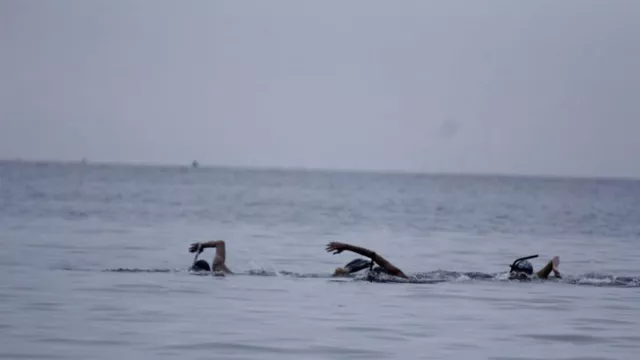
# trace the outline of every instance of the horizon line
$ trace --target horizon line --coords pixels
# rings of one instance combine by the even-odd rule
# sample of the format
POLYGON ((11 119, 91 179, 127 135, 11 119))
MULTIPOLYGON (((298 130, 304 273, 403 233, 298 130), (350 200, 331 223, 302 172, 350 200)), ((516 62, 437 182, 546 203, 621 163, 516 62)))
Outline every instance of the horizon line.
POLYGON ((192 169, 194 161, 198 164, 195 169, 233 169, 253 171, 300 171, 334 173, 363 173, 385 175, 414 175, 437 176, 499 177, 522 178, 554 179, 595 180, 610 180, 639 181, 640 177, 628 176, 599 176, 544 174, 497 172, 470 172, 436 171, 389 169, 361 169, 333 168, 298 166, 258 165, 205 164, 195 160, 184 164, 172 163, 124 161, 90 161, 84 157, 79 160, 69 160, 34 158, 0 158, 0 163, 56 164, 61 165, 76 165, 93 166, 97 165, 108 166, 171 167, 192 169))

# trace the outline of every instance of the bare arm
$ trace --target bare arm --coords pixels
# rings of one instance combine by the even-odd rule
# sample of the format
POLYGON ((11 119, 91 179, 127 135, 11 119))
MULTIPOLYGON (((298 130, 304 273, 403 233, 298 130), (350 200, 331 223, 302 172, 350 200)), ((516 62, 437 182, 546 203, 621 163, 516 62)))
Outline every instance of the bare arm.
POLYGON ((556 278, 563 278, 558 270, 559 262, 559 257, 555 256, 552 260, 548 262, 546 266, 536 273, 537 276, 542 279, 548 279, 549 276, 551 272, 553 272, 556 278))
POLYGON ((333 252, 334 254, 338 254, 345 250, 353 252, 372 259, 373 263, 374 262, 386 270, 391 274, 399 277, 408 278, 400 269, 396 267, 384 258, 383 257, 368 249, 348 244, 336 242, 332 242, 327 245, 326 250, 328 252, 333 252))
POLYGON ((200 252, 204 249, 209 248, 215 248, 216 252, 214 256, 212 270, 215 271, 222 271, 228 273, 232 272, 227 268, 225 263, 226 257, 226 243, 222 240, 218 240, 216 241, 212 241, 200 243, 195 243, 191 245, 190 252, 200 252))

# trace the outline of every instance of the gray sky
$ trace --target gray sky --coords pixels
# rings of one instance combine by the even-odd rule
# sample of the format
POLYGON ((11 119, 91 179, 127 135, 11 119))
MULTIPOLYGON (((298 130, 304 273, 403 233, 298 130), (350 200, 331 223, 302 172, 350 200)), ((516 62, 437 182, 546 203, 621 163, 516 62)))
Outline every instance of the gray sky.
POLYGON ((490 1, 365 1, 224 1, 0 0, 0 158, 48 159, 189 164, 195 158, 203 164, 358 169, 379 169, 437 172, 473 172, 640 177, 640 0, 490 1))

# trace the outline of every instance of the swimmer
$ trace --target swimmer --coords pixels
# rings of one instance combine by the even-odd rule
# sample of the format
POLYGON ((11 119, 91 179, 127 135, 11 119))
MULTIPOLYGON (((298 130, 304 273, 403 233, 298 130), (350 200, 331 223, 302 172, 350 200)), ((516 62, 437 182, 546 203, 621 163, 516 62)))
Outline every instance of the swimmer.
POLYGON ((189 252, 196 253, 193 264, 191 268, 192 271, 211 271, 216 275, 232 274, 232 273, 225 264, 226 256, 225 242, 222 239, 217 241, 213 241, 200 243, 194 243, 190 245, 189 252), (198 256, 205 248, 215 248, 216 252, 213 259, 211 268, 205 260, 197 260, 198 256))
MULTIPOLYGON (((533 258, 537 258, 538 254, 518 259, 513 262, 509 275, 509 280, 528 280, 532 278, 534 274, 533 271, 533 267, 528 260, 533 258)), ((563 278, 558 270, 559 262, 559 257, 555 255, 542 269, 535 273, 535 277, 539 279, 547 280, 551 272, 553 272, 556 278, 563 278)))
POLYGON ((361 259, 357 259, 349 263, 344 267, 335 269, 333 276, 345 276, 363 269, 367 267, 377 272, 381 272, 407 279, 408 278, 403 272, 381 256, 368 249, 338 242, 331 242, 326 247, 326 252, 333 252, 333 254, 339 254, 343 251, 347 250, 361 255, 370 258, 370 262, 361 259), (379 265, 379 268, 372 269, 374 263, 379 265))

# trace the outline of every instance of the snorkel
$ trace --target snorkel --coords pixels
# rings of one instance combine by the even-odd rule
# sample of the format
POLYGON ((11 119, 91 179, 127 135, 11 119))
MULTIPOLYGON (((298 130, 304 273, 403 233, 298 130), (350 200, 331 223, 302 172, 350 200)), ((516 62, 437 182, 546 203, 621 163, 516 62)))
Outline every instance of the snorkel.
POLYGON ((533 275, 533 268, 527 260, 539 257, 536 253, 535 255, 528 256, 516 259, 510 266, 510 270, 509 277, 511 279, 527 279, 533 275))
POLYGON ((204 260, 198 260, 198 257, 202 250, 201 246, 199 243, 198 246, 195 252, 196 252, 191 269, 189 270, 197 272, 202 271, 211 271, 211 268, 208 263, 204 260))
POLYGON ((534 255, 533 255, 516 259, 512 264, 511 266, 510 264, 511 271, 516 271, 517 269, 518 264, 526 260, 536 258, 540 255, 536 254, 534 255))

